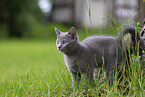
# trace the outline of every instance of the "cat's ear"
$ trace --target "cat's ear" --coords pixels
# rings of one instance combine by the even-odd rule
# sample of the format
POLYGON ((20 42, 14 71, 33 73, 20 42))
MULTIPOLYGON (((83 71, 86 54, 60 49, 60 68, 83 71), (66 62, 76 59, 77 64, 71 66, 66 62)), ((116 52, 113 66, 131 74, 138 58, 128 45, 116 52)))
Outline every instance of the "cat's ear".
POLYGON ((56 28, 55 27, 55 31, 57 35, 58 35, 62 32, 60 31, 56 28))
POLYGON ((71 30, 68 31, 68 33, 73 39, 76 38, 77 38, 77 34, 75 28, 73 27, 69 29, 71 30))

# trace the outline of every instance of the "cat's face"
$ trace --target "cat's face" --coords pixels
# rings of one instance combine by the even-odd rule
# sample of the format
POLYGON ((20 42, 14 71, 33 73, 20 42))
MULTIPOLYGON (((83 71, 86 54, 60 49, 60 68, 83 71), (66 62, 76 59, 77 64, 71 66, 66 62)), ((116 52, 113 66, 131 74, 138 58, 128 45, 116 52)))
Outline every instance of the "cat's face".
POLYGON ((67 54, 71 52, 74 46, 74 44, 78 42, 78 37, 76 31, 74 27, 72 27, 69 31, 64 33, 55 28, 56 34, 57 34, 57 38, 56 43, 57 49, 63 53, 67 54))

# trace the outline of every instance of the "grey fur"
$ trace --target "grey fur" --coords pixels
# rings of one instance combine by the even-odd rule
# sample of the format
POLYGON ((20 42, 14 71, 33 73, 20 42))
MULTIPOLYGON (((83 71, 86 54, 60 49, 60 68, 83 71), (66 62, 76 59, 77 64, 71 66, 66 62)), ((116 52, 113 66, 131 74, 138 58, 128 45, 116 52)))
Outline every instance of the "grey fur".
POLYGON ((127 34, 129 32, 130 33, 128 37, 127 35, 124 39, 125 45, 127 52, 130 52, 132 55, 134 53, 135 54, 138 52, 134 50, 136 49, 135 46, 136 48, 139 43, 139 55, 140 55, 144 54, 142 53, 145 49, 144 43, 145 37, 143 37, 140 35, 139 34, 137 29, 133 26, 125 24, 126 25, 124 25, 120 28, 117 36, 121 41, 122 43, 122 40, 125 34, 127 34))
MULTIPOLYGON (((55 29, 57 36, 57 42, 56 40, 57 49, 62 52, 64 56, 64 60, 68 70, 69 70, 72 76, 73 83, 74 85, 72 86, 75 86, 79 84, 81 77, 81 75, 84 75, 87 83, 88 81, 90 84, 93 80, 93 74, 95 69, 98 68, 102 67, 104 63, 104 66, 107 71, 107 77, 109 81, 110 86, 112 86, 113 82, 113 71, 114 67, 119 66, 121 66, 125 59, 125 52, 122 41, 122 36, 126 35, 125 34, 121 35, 121 30, 119 30, 118 35, 117 37, 107 36, 92 36, 88 37, 81 42, 79 42, 78 36, 74 27, 72 27, 69 31, 64 33, 55 28, 55 29)), ((125 33, 128 31, 123 29, 123 33, 125 33)), ((132 30, 128 30, 130 34, 131 32, 132 34, 132 30)), ((127 29, 126 27, 125 29, 127 29)))

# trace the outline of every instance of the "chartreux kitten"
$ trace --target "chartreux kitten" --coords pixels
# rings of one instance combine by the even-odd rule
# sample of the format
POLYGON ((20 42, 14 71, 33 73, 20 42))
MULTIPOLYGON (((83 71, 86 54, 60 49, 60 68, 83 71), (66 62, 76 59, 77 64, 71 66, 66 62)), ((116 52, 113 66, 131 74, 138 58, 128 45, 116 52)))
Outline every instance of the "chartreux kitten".
MULTIPOLYGON (((110 86, 112 86, 113 82, 113 71, 114 67, 119 66, 121 66, 123 62, 125 59, 125 51, 123 48, 122 38, 121 33, 121 29, 119 32, 117 37, 107 36, 92 36, 88 37, 81 42, 79 42, 79 38, 76 31, 74 27, 73 27, 67 32, 62 32, 55 28, 55 31, 57 35, 56 45, 58 50, 62 52, 64 56, 64 60, 68 70, 69 70, 72 76, 73 86, 77 86, 79 83, 81 79, 81 76, 84 75, 86 82, 87 82, 91 83, 93 80, 94 69, 99 68, 104 64, 104 66, 107 71, 107 77, 109 81, 110 86)), ((129 31, 129 33, 135 33, 135 30, 134 32, 126 27, 127 30, 124 30, 123 33, 124 33, 123 36, 129 31)))

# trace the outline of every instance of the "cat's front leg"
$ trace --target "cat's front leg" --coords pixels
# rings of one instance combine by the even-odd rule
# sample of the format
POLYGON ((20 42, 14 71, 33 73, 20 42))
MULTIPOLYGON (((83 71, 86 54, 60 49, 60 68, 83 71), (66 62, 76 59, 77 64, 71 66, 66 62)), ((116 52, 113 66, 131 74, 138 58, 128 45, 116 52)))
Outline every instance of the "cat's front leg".
POLYGON ((79 83, 81 79, 81 73, 79 72, 73 72, 71 73, 72 77, 72 81, 73 91, 77 90, 75 89, 78 88, 79 88, 79 83))

